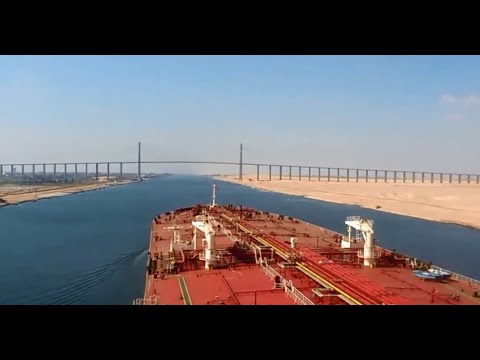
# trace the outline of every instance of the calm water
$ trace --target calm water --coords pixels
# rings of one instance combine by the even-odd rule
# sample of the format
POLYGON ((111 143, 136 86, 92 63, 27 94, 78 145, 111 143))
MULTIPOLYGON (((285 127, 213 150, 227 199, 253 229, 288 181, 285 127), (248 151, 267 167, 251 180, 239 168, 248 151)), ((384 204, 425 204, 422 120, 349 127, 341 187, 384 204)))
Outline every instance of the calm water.
MULTIPOLYGON (((179 207, 200 203, 210 202, 212 180, 204 177, 174 176, 137 183, 15 206, 0 209, 0 304, 131 304, 132 299, 142 296, 150 222, 154 215, 179 207)), ((219 188, 217 201, 221 203, 235 203, 293 216, 343 233, 345 216, 360 215, 374 220, 377 237, 382 246, 404 252, 474 278, 480 278, 480 266, 477 260, 480 254, 480 231, 460 226, 432 222, 364 209, 354 206, 331 204, 298 197, 255 190, 241 186, 217 181, 219 188)))

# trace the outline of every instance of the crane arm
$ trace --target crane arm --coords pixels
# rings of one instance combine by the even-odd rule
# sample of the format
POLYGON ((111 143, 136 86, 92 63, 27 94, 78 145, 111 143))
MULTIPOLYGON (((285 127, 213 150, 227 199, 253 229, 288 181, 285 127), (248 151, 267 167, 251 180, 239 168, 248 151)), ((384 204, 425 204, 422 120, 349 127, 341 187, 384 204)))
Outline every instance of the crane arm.
POLYGON ((358 217, 352 217, 346 219, 345 224, 353 228, 362 232, 365 242, 367 239, 367 234, 374 234, 373 226, 373 222, 370 220, 365 219, 358 217))
POLYGON ((210 235, 214 235, 215 233, 211 224, 203 221, 193 221, 192 224, 194 227, 200 230, 205 233, 206 236, 210 235))

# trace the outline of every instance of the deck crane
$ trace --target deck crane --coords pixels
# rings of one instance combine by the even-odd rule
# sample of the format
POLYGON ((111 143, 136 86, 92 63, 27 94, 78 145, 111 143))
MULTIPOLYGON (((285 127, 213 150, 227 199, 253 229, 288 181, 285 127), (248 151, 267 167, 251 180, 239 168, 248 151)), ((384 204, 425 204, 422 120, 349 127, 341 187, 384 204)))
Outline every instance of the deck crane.
POLYGON ((348 236, 347 241, 341 240, 344 242, 355 243, 351 238, 351 229, 353 228, 361 232, 363 236, 363 243, 364 241, 363 250, 358 250, 358 257, 364 259, 364 266, 374 267, 375 263, 375 259, 379 257, 379 253, 374 251, 374 241, 373 237, 374 233, 373 226, 373 220, 364 219, 358 216, 347 217, 345 223, 347 228, 348 236))
POLYGON ((217 251, 215 247, 215 232, 212 225, 211 220, 209 220, 207 216, 203 215, 198 215, 192 223, 195 229, 198 229, 205 233, 205 237, 202 242, 204 246, 205 269, 209 270, 213 269, 216 263, 217 259, 217 251))

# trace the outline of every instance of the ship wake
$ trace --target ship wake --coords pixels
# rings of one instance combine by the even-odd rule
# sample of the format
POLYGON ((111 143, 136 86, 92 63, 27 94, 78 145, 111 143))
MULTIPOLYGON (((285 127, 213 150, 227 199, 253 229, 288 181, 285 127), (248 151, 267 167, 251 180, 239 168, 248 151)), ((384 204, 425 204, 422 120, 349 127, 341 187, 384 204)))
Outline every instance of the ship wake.
POLYGON ((89 292, 103 282, 107 280, 121 267, 131 263, 135 264, 146 255, 147 249, 140 249, 122 255, 103 265, 92 269, 78 276, 73 276, 69 279, 64 281, 66 285, 54 288, 35 295, 27 295, 14 299, 8 302, 19 303, 26 303, 34 305, 71 305, 81 303, 89 292))

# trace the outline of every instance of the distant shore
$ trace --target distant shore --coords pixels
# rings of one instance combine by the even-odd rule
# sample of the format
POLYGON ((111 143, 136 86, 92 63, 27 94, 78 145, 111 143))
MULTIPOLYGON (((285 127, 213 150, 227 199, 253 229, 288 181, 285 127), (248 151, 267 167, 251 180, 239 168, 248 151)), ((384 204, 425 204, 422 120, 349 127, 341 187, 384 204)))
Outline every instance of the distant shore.
POLYGON ((247 174, 241 183, 236 175, 211 176, 212 178, 264 190, 292 195, 303 196, 311 199, 343 204, 356 205, 366 208, 433 221, 456 224, 480 229, 480 184, 472 183, 414 183, 410 181, 394 183, 392 179, 387 182, 361 181, 352 181, 348 182, 344 179, 340 181, 327 181, 324 177, 320 181, 296 180, 279 180, 278 176, 272 177, 272 181, 264 180, 256 181, 256 175, 247 174))
POLYGON ((0 199, 4 200, 0 203, 0 207, 15 205, 26 202, 33 202, 54 197, 63 196, 71 194, 102 189, 105 188, 125 184, 132 182, 131 180, 124 180, 122 181, 113 181, 81 183, 54 185, 32 185, 0 184, 0 199))

